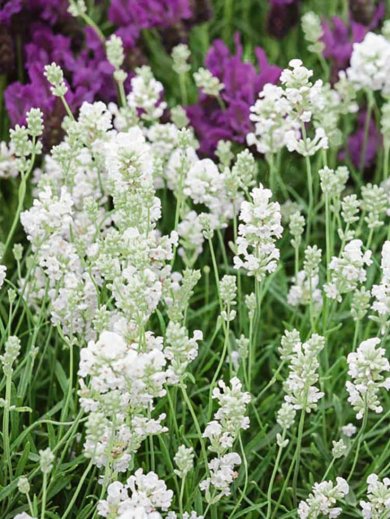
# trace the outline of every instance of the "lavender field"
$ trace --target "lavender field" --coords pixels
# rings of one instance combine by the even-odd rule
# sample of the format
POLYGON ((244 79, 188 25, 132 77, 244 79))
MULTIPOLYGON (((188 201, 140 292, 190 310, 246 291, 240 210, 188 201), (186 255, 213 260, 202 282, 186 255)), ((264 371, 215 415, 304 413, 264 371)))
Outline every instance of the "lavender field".
POLYGON ((0 0, 0 519, 297 519, 336 518, 390 519, 390 0, 0 0))

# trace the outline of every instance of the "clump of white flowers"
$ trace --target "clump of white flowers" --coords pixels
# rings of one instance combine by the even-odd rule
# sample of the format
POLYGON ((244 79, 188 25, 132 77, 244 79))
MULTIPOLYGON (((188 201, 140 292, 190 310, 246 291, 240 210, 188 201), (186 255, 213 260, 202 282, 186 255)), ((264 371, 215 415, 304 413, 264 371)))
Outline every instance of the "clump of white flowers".
POLYGON ((219 287, 220 295, 223 307, 221 314, 222 318, 227 322, 233 321, 236 316, 236 312, 233 308, 236 304, 237 289, 236 282, 236 277, 231 275, 226 275, 221 279, 219 287))
POLYGON ((223 83, 207 69, 203 68, 199 68, 197 72, 194 73, 194 79, 197 87, 201 90, 207 95, 215 97, 219 97, 221 91, 224 87, 223 83))
POLYGON ((317 401, 325 395, 315 386, 319 379, 318 370, 319 366, 318 355, 325 346, 325 338, 317 334, 313 334, 307 341, 302 344, 297 341, 294 348, 289 358, 290 364, 290 373, 284 385, 284 389, 286 393, 285 398, 286 403, 290 405, 296 410, 300 409, 309 413, 317 408, 317 401))
POLYGON ((106 43, 106 50, 107 58, 110 63, 114 68, 114 72, 113 75, 119 86, 123 104, 125 101, 125 97, 123 89, 123 84, 127 77, 127 73, 121 68, 123 64, 125 58, 123 44, 122 39, 114 33, 106 43))
POLYGON ((43 474, 47 474, 52 471, 55 458, 54 454, 53 453, 49 447, 44 450, 40 450, 39 452, 40 464, 40 469, 43 474))
POLYGON ((388 210, 389 201, 388 200, 388 196, 385 190, 382 186, 375 185, 368 183, 362 187, 362 199, 361 206, 363 210, 367 212, 365 220, 369 229, 372 230, 376 229, 382 226, 388 210))
POLYGON ((147 436, 161 433, 168 430, 160 424, 166 414, 161 414, 155 419, 150 417, 154 399, 165 395, 166 391, 164 385, 168 381, 167 358, 163 353, 162 339, 154 336, 150 332, 146 333, 143 345, 137 343, 129 344, 117 333, 104 331, 100 336, 99 341, 90 341, 87 348, 81 350, 79 373, 81 377, 80 386, 80 402, 83 409, 89 413, 86 439, 84 447, 86 456, 91 458, 99 468, 111 463, 116 471, 123 472, 127 470, 133 455, 147 436), (86 384, 87 376, 90 381, 86 384))
POLYGON ((54 63, 45 66, 44 74, 51 86, 50 88, 51 92, 54 96, 60 97, 64 97, 68 90, 68 88, 65 83, 63 72, 60 66, 53 62, 54 63))
POLYGON ((160 480, 154 472, 144 474, 142 469, 138 469, 134 474, 128 478, 124 485, 118 481, 112 483, 108 486, 106 499, 98 502, 98 514, 103 517, 118 519, 128 517, 138 518, 149 517, 161 517, 156 510, 166 511, 170 508, 173 497, 173 490, 168 490, 164 481, 160 480))
POLYGON ((175 46, 172 50, 172 54, 171 54, 173 62, 172 68, 178 75, 184 74, 190 71, 191 67, 188 61, 191 55, 191 52, 188 45, 182 43, 175 46))
POLYGON ((242 269, 246 270, 249 276, 254 276, 257 281, 262 281, 267 274, 275 271, 279 257, 279 251, 275 245, 275 240, 281 237, 283 229, 281 225, 281 215, 279 203, 270 201, 273 192, 261 186, 253 189, 251 193, 252 202, 245 201, 241 203, 240 222, 236 247, 236 254, 234 257, 234 265, 236 269, 242 269))
MULTIPOLYGON (((326 197, 335 204, 338 201, 341 194, 345 188, 349 175, 348 169, 344 166, 339 166, 336 170, 326 167, 319 170, 319 174, 321 182, 320 183, 322 191, 326 197)), ((334 210, 339 210, 339 207, 334 207, 334 210)))
MULTIPOLYGON (((384 241, 390 204, 390 182, 387 178, 390 133, 389 102, 382 103, 381 127, 384 143, 382 184, 361 184, 361 198, 354 194, 348 168, 335 163, 349 124, 339 118, 358 110, 359 88, 367 95, 369 116, 376 100, 372 90, 390 95, 389 41, 370 32, 362 43, 355 45, 350 67, 334 85, 313 79, 313 72, 295 58, 281 74, 279 84, 265 84, 249 114, 253 127, 246 140, 265 156, 265 161, 245 149, 236 154, 237 142, 220 139, 213 157, 205 156, 189 123, 190 48, 182 43, 173 48, 172 61, 184 107, 167 107, 163 84, 155 78, 149 65, 136 68, 129 92, 125 92, 125 51, 121 38, 115 34, 105 43, 83 0, 71 0, 71 11, 97 30, 118 87, 119 103, 83 103, 75 115, 69 109, 67 77, 55 62, 44 69, 52 92, 65 105, 64 137, 33 170, 43 131, 43 112, 33 108, 27 114, 25 126, 14 126, 9 146, 0 142, 0 181, 19 188, 18 211, 1 251, 0 284, 13 288, 1 291, 0 328, 4 335, 0 364, 5 376, 0 406, 4 412, 2 439, 6 462, 0 465, 2 485, 9 493, 9 504, 34 515, 53 515, 51 475, 61 477, 63 467, 76 482, 81 463, 66 464, 66 453, 88 459, 86 469, 63 516, 93 514, 112 519, 203 519, 209 516, 232 517, 259 513, 249 498, 258 460, 263 459, 267 481, 270 455, 263 451, 275 440, 277 453, 268 488, 267 517, 296 513, 303 519, 343 516, 339 503, 350 491, 346 480, 326 481, 341 457, 341 474, 357 442, 351 478, 360 456, 371 457, 359 448, 369 437, 373 455, 376 436, 365 429, 369 411, 382 413, 386 400, 381 394, 390 388, 390 364, 385 352, 390 316, 390 241, 384 241), (27 426, 17 413, 30 413, 38 386, 40 405, 53 400, 43 392, 48 380, 64 399, 56 427, 43 428, 35 409, 27 433, 38 440, 35 460, 43 475, 42 490, 36 490, 33 470, 20 477, 18 429, 27 426), (290 487, 295 501, 303 495, 301 481, 316 481, 311 473, 304 475, 309 453, 318 467, 321 457, 310 448, 312 431, 325 431, 331 404, 340 434, 329 439, 332 458, 325 475, 295 512, 288 511, 290 487), (358 433, 338 398, 345 376, 344 354, 348 361, 347 399, 363 425, 358 433), (307 173, 308 203, 301 194, 302 179, 284 183, 280 174, 295 174, 303 164, 307 173), (100 497, 95 511, 89 501, 81 511, 71 508, 84 501, 83 490, 100 497), (8 261, 19 219, 29 245, 16 244, 8 261), (301 155, 296 165, 289 168, 284 149, 301 155), (275 361, 275 339, 286 326, 279 348, 280 362, 275 361), (254 416, 258 424, 255 450, 249 426, 254 416), (58 362, 53 376, 48 377, 47 359, 58 362), (361 327, 368 314, 374 336, 361 327), (43 378, 29 387, 29 378, 36 371, 43 378), (258 181, 269 173, 271 190, 258 181), (45 446, 65 445, 64 455, 45 446), (285 203, 272 201, 280 187, 285 203), (33 364, 39 345, 43 342, 39 364, 33 364), (333 355, 346 336, 348 347, 333 355), (266 414, 257 406, 264 395, 266 414), (291 236, 281 240, 285 223, 291 236), (329 360, 325 342, 334 345, 329 360), (377 249, 383 242, 380 270, 377 249), (91 469, 96 480, 85 481, 91 469), (270 414, 274 417, 269 424, 262 420, 270 414), (259 398, 251 403, 251 389, 259 398), (272 500, 277 485, 280 498, 272 500)), ((368 479, 368 496, 360 504, 364 518, 383 519, 390 511, 390 483, 381 466, 368 479)), ((193 74, 202 100, 222 111, 241 110, 240 105, 228 102, 224 83, 203 67, 193 74)), ((301 19, 306 40, 323 65, 325 24, 311 11, 301 19)), ((346 515, 358 506, 351 498, 346 515)), ((362 488, 355 482, 356 495, 362 498, 362 488)), ((259 482, 259 495, 264 495, 264 480, 259 482)), ((262 50, 255 50, 262 68, 262 50)), ((234 59, 241 61, 240 46, 234 59)))
POLYGON ((214 458, 209 462, 208 467, 210 472, 210 476, 201 482, 200 485, 201 490, 205 491, 205 496, 207 501, 212 504, 218 502, 221 498, 230 494, 230 486, 238 476, 238 473, 236 469, 241 463, 241 458, 239 454, 235 452, 229 452, 227 454, 214 458))
POLYGON ((298 512, 300 519, 315 519, 324 516, 332 518, 338 517, 342 512, 341 508, 335 506, 338 501, 343 499, 349 492, 349 486, 346 480, 337 476, 335 485, 332 481, 324 481, 320 483, 315 483, 313 487, 312 492, 306 501, 300 502, 298 512))
POLYGON ((249 419, 246 415, 246 407, 250 400, 250 394, 242 391, 242 385, 238 378, 235 377, 230 380, 230 387, 220 380, 217 388, 213 389, 212 397, 217 400, 219 404, 219 408, 214 416, 214 420, 208 424, 202 436, 208 438, 211 444, 209 448, 212 452, 221 453, 227 449, 231 448, 241 429, 247 429, 249 426, 249 419))
POLYGON ((175 470, 175 474, 181 478, 185 478, 188 473, 193 469, 194 451, 192 447, 187 448, 185 445, 180 445, 174 457, 174 461, 177 467, 175 470))
POLYGON ((379 393, 382 388, 390 390, 390 376, 386 377, 386 372, 390 372, 390 364, 388 360, 385 356, 385 349, 376 347, 381 343, 380 338, 372 338, 364 341, 360 344, 356 352, 353 352, 348 355, 348 373, 352 380, 346 382, 346 386, 349 396, 348 400, 355 410, 357 419, 362 419, 369 409, 377 413, 381 413, 383 409, 379 399, 379 393))
POLYGON ((301 305, 308 305, 313 304, 315 309, 318 310, 322 307, 322 296, 320 288, 318 287, 319 283, 319 278, 318 274, 308 279, 304 270, 298 272, 294 283, 291 287, 288 294, 287 300, 290 305, 295 307, 301 305))
POLYGON ((189 363, 197 357, 198 349, 198 343, 203 337, 201 330, 195 330, 192 338, 189 337, 186 327, 174 321, 170 321, 167 327, 165 341, 166 345, 164 351, 166 359, 170 361, 172 373, 169 373, 169 381, 174 382, 179 381, 183 375, 189 363))
POLYGON ((0 145, 0 179, 12 178, 17 176, 19 172, 17 162, 15 155, 14 145, 11 143, 7 143, 1 140, 0 145))
POLYGON ((345 456, 348 450, 348 446, 345 442, 344 439, 340 439, 340 440, 332 442, 332 450, 331 452, 334 459, 337 459, 342 457, 345 456))
POLYGON ((333 257, 328 267, 330 274, 330 281, 324 287, 327 297, 341 302, 343 294, 352 292, 358 288, 360 284, 366 280, 367 275, 365 266, 366 267, 372 264, 371 256, 372 254, 370 250, 362 251, 363 245, 362 240, 354 239, 347 244, 341 253, 340 257, 333 257))
POLYGON ((267 83, 259 94, 259 98, 251 109, 251 113, 250 118, 255 127, 254 132, 247 134, 247 141, 249 145, 255 145, 260 154, 273 155, 287 145, 286 136, 291 127, 296 127, 289 116, 290 109, 290 105, 285 96, 283 88, 279 86, 267 83))
POLYGON ((351 423, 348 423, 348 424, 342 427, 341 430, 343 435, 349 438, 350 438, 355 435, 357 431, 357 427, 351 423))
POLYGON ((222 381, 219 380, 218 387, 214 388, 212 396, 219 402, 219 408, 212 421, 208 423, 202 436, 209 439, 210 443, 209 449, 213 452, 217 453, 218 456, 210 461, 208 467, 211 475, 200 483, 200 487, 206 494, 206 500, 211 503, 217 502, 222 496, 230 494, 230 486, 237 474, 233 467, 241 464, 241 457, 235 452, 225 453, 234 446, 233 445, 239 434, 241 429, 247 429, 249 426, 249 419, 246 415, 246 408, 251 399, 249 393, 242 391, 242 385, 236 376, 230 380, 230 387, 222 381))
POLYGON ((155 79, 149 66, 145 65, 136 69, 136 74, 131 81, 131 91, 127 98, 128 100, 129 107, 135 111, 136 110, 141 114, 141 118, 147 121, 153 121, 159 119, 163 113, 166 107, 166 103, 160 99, 163 92, 163 85, 155 79))
POLYGON ((304 67, 301 60, 295 59, 290 61, 288 69, 284 69, 281 75, 280 81, 284 85, 286 98, 290 104, 289 116, 299 129, 298 133, 293 127, 286 135, 286 144, 289 151, 295 151, 304 156, 313 156, 319 149, 328 149, 328 139, 323 128, 315 123, 315 130, 313 137, 306 135, 305 125, 311 121, 315 122, 316 115, 324 109, 325 103, 325 99, 323 93, 323 81, 317 80, 314 84, 310 80, 314 72, 304 67))
POLYGON ((320 122, 322 113, 326 105, 326 100, 322 81, 318 80, 313 84, 310 79, 314 73, 304 67, 301 60, 296 59, 289 61, 289 68, 283 70, 280 79, 282 86, 266 85, 259 95, 259 99, 251 109, 251 119, 255 124, 255 131, 248 134, 247 139, 248 144, 257 146, 258 151, 267 155, 272 155, 286 146, 289 151, 295 151, 304 156, 313 156, 319 149, 328 149, 328 138, 320 122), (307 135, 306 125, 311 122, 315 124, 314 136, 307 135))
POLYGON ((310 44, 307 48, 312 52, 318 54, 322 52, 324 48, 324 44, 321 40, 323 35, 323 31, 320 18, 317 14, 312 11, 309 11, 302 16, 301 23, 305 38, 310 44))
POLYGON ((309 246, 305 249, 304 258, 304 267, 302 271, 297 272, 294 279, 295 283, 291 287, 289 291, 287 300, 292 306, 307 305, 312 306, 314 310, 319 311, 322 306, 322 294, 319 285, 319 267, 321 260, 321 250, 316 246, 309 246))
POLYGON ((367 479, 368 489, 367 500, 361 500, 360 505, 362 509, 362 514, 364 519, 376 519, 385 518, 390 515, 390 479, 386 477, 381 481, 376 474, 370 474, 367 479))
POLYGON ((5 349, 4 354, 0 356, 0 360, 4 373, 7 377, 12 375, 14 368, 14 364, 20 353, 21 346, 20 339, 15 336, 9 336, 5 343, 5 349))
POLYGON ((350 62, 350 66, 347 71, 349 80, 359 89, 366 89, 374 91, 380 91, 385 95, 390 94, 390 43, 384 36, 368 32, 362 42, 353 44, 353 50, 350 62))
POLYGON ((325 346, 325 339, 321 336, 314 334, 304 343, 301 342, 300 336, 297 330, 286 331, 283 337, 279 351, 282 360, 289 362, 289 374, 287 379, 284 383, 284 388, 285 394, 283 403, 277 414, 277 422, 280 426, 283 432, 283 436, 278 434, 277 441, 280 446, 284 446, 288 443, 284 438, 286 431, 293 425, 297 409, 309 413, 317 408, 317 403, 324 395, 315 385, 319 379, 318 371, 319 367, 318 355, 325 346))
POLYGON ((386 241, 383 245, 381 255, 381 262, 382 276, 380 284, 373 285, 371 293, 374 299, 372 305, 372 309, 377 315, 370 317, 374 320, 377 321, 380 327, 380 331, 383 336, 386 332, 389 326, 390 308, 390 241, 386 241))
POLYGON ((0 265, 0 289, 1 289, 3 285, 6 278, 6 275, 7 269, 5 265, 0 265))

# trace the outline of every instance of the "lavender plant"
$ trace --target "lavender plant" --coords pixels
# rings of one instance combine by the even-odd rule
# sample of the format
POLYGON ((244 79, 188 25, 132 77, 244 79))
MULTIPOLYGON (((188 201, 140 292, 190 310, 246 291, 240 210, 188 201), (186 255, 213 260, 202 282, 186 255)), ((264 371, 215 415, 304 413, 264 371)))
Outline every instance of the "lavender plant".
MULTIPOLYGON (((134 3, 134 21, 119 2, 112 2, 110 14, 122 28, 108 39, 96 26, 117 91, 117 102, 84 101, 77 112, 69 102, 69 82, 62 63, 47 63, 41 78, 63 111, 62 138, 48 151, 42 148, 46 122, 41 110, 33 107, 26 115, 26 123, 11 130, 9 143, 0 145, 0 178, 6 187, 12 181, 19 189, 1 249, 0 288, 1 437, 0 506, 3 519, 198 519, 358 517, 380 519, 390 518, 389 441, 390 366, 389 359, 390 193, 388 181, 390 43, 386 26, 382 35, 367 29, 334 82, 328 64, 329 28, 320 15, 307 10, 302 19, 307 62, 298 54, 281 70, 271 69, 257 52, 269 80, 262 85, 253 66, 243 62, 241 47, 233 58, 223 44, 217 42, 204 67, 195 67, 192 47, 182 43, 172 49, 172 69, 179 82, 178 105, 149 65, 142 65, 128 78, 125 34, 132 26, 156 27, 160 4, 151 2, 146 19, 134 3), (256 80, 256 95, 246 96, 243 111, 247 116, 238 132, 233 132, 238 88, 229 75, 230 67, 256 80), (362 147, 356 162, 348 156, 350 133, 359 106, 366 106, 362 147), (204 125, 210 128, 217 113, 232 125, 227 132, 207 137, 196 116, 208 110, 214 114, 204 125), (376 170, 366 168, 372 116, 385 146, 375 155, 376 170), (198 109, 183 109, 198 87, 201 91, 198 109), (221 52, 226 69, 215 58, 221 52)), ((70 13, 95 28, 86 3, 73 1, 70 13)), ((172 20, 188 20, 192 14, 188 2, 176 2, 172 20)), ((230 38, 233 5, 227 5, 225 35, 230 38)), ((274 0, 272 12, 295 3, 274 0)))

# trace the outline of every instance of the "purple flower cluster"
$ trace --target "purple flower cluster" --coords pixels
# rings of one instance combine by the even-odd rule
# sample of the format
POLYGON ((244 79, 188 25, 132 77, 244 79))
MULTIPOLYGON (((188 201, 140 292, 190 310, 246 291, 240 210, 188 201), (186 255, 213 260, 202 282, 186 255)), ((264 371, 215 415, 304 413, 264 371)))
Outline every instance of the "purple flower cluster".
MULTIPOLYGON (((44 113, 46 132, 54 142, 65 112, 61 102, 50 94, 49 86, 43 75, 45 65, 54 61, 63 68, 66 81, 68 85, 67 101, 72 111, 76 111, 85 100, 89 102, 98 99, 108 102, 117 96, 116 88, 112 75, 113 68, 106 59, 104 45, 91 27, 85 27, 68 13, 69 0, 0 0, 0 74, 6 74, 8 85, 5 91, 4 98, 11 125, 24 124, 25 114, 31 107, 40 107, 44 113)), ((167 31, 170 27, 185 23, 187 28, 194 23, 209 15, 208 0, 196 2, 192 0, 111 0, 108 12, 108 17, 125 43, 126 50, 125 67, 129 73, 135 66, 145 63, 145 56, 137 46, 142 29, 156 28, 167 31)), ((175 36, 178 41, 183 37, 181 33, 175 36)), ((99 7, 105 9, 103 3, 99 7)))
MULTIPOLYGON (((372 116, 369 122, 366 142, 364 142, 365 138, 365 129, 367 114, 366 110, 360 110, 357 120, 357 126, 354 132, 349 137, 347 143, 347 152, 350 159, 356 168, 360 168, 363 150, 365 150, 365 154, 363 162, 364 169, 372 167, 375 163, 378 151, 382 145, 382 136, 376 125, 375 118, 372 116)), ((345 158, 346 154, 344 151, 340 158, 345 158)))
POLYGON ((252 64, 243 61, 243 52, 238 34, 235 39, 236 52, 232 55, 222 40, 215 40, 206 57, 205 66, 224 84, 224 88, 221 92, 222 104, 218 100, 203 93, 200 94, 198 103, 187 108, 187 114, 195 130, 200 143, 200 153, 209 154, 213 153, 219 140, 224 139, 243 143, 247 134, 251 129, 251 123, 249 119, 250 108, 254 103, 258 94, 266 83, 276 83, 282 70, 278 67, 268 63, 264 50, 260 48, 255 48, 255 53, 258 63, 259 70, 252 64))
POLYGON ((354 43, 358 43, 363 40, 367 32, 377 27, 379 23, 383 18, 385 13, 385 7, 382 1, 376 8, 366 25, 354 18, 354 11, 351 11, 349 20, 345 21, 338 17, 334 17, 330 20, 325 20, 322 25, 324 34, 322 39, 325 46, 323 56, 332 62, 332 79, 337 81, 338 72, 348 67, 354 43))
POLYGON ((112 76, 112 66, 106 61, 104 46, 95 32, 90 27, 84 28, 67 12, 68 0, 10 0, 0 10, 0 15, 4 36, 12 35, 10 51, 14 51, 14 61, 8 63, 7 75, 10 80, 4 94, 5 103, 11 124, 24 124, 26 112, 32 107, 40 107, 45 117, 46 138, 50 135, 50 140, 44 143, 49 146, 55 142, 60 135, 60 123, 64 115, 64 109, 61 102, 51 95, 48 83, 43 74, 45 65, 54 61, 63 68, 69 89, 66 98, 72 110, 76 110, 85 101, 92 101, 97 97, 107 101, 115 97, 116 89, 112 76))
POLYGON ((85 42, 83 49, 76 55, 72 52, 71 43, 71 38, 60 34, 54 34, 49 27, 37 23, 31 30, 31 41, 25 45, 25 64, 28 80, 25 84, 18 81, 11 83, 5 91, 5 102, 12 124, 20 124, 24 122, 25 114, 32 106, 39 106, 47 117, 54 112, 57 104, 56 99, 50 94, 49 85, 43 75, 45 65, 54 61, 62 67, 68 80, 69 88, 66 98, 71 108, 75 110, 85 101, 93 101, 99 93, 99 98, 109 100, 115 96, 115 87, 112 77, 112 67, 105 58, 105 52, 103 46, 95 32, 87 27, 84 32, 85 42))
POLYGON ((269 0, 270 6, 267 19, 267 30, 270 35, 276 38, 283 38, 290 30, 293 27, 298 23, 299 19, 300 0, 269 0))
MULTIPOLYGON (((385 15, 385 6, 383 0, 377 5, 373 2, 351 2, 351 8, 348 22, 336 16, 322 23, 323 31, 324 57, 332 63, 331 80, 336 81, 341 70, 345 70, 349 65, 354 43, 358 43, 363 40, 367 32, 377 27, 385 15)), ((358 115, 356 130, 348 137, 347 150, 342 155, 348 155, 356 168, 360 168, 361 155, 364 143, 364 131, 366 116, 366 108, 361 108, 358 115)), ((369 168, 374 164, 378 149, 381 144, 381 135, 376 125, 375 119, 371 117, 363 162, 365 168, 369 168)))
POLYGON ((173 26, 184 20, 190 20, 193 15, 189 0, 144 0, 141 2, 138 0, 112 0, 109 10, 109 20, 119 27, 117 33, 123 40, 125 47, 130 48, 135 46, 142 30, 158 27, 164 29, 173 26))

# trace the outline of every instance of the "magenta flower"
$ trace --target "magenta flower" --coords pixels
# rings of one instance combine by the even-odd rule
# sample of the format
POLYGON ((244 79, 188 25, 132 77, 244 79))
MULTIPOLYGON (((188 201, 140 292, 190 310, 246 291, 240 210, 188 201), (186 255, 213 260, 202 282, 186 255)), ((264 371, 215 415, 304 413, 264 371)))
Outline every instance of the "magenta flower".
POLYGON ((183 20, 189 19, 192 15, 189 0, 144 0, 141 2, 138 0, 112 0, 109 10, 109 20, 118 27, 117 33, 122 39, 126 47, 130 48, 135 45, 142 29, 147 29, 155 27, 161 28, 165 28, 173 26, 183 20))
POLYGON ((39 107, 48 118, 56 105, 56 101, 50 92, 49 86, 43 74, 45 65, 54 61, 62 67, 68 80, 68 92, 66 98, 72 110, 77 110, 84 101, 92 102, 97 97, 106 101, 115 99, 116 89, 112 76, 113 68, 107 61, 103 45, 92 28, 85 28, 85 42, 83 50, 76 56, 72 51, 70 38, 60 34, 54 34, 48 26, 37 24, 32 27, 32 39, 25 47, 25 58, 28 81, 25 85, 15 81, 9 85, 5 92, 5 103, 12 125, 25 123, 25 113, 32 107, 39 107))
MULTIPOLYGON (((360 110, 357 120, 357 128, 349 137, 347 143, 347 148, 339 154, 342 161, 348 155, 350 159, 356 168, 360 168, 360 165, 364 146, 365 132, 366 110, 360 110)), ((382 137, 376 125, 375 118, 372 116, 369 123, 368 132, 365 148, 365 154, 363 168, 365 169, 374 165, 378 151, 382 145, 382 137)))
POLYGON ((287 35, 291 28, 297 24, 299 20, 299 14, 300 0, 269 0, 270 8, 267 19, 267 32, 275 38, 282 38, 287 35))
POLYGON ((353 21, 348 24, 338 17, 333 17, 331 21, 325 21, 322 25, 324 34, 322 40, 325 46, 323 54, 325 58, 331 60, 333 67, 333 75, 336 79, 339 71, 347 68, 351 57, 354 42, 361 42, 368 30, 366 26, 353 21))
POLYGON ((6 106, 12 125, 25 123, 26 112, 33 107, 40 107, 44 114, 49 114, 54 105, 54 100, 46 80, 43 76, 41 68, 38 64, 32 64, 29 71, 30 81, 26 85, 19 82, 14 82, 6 89, 4 94, 6 106))
POLYGON ((374 12, 368 24, 366 25, 355 20, 351 12, 350 19, 346 22, 338 17, 334 17, 330 20, 324 21, 322 25, 324 34, 322 40, 325 46, 324 53, 324 57, 328 59, 332 62, 332 80, 337 81, 339 70, 345 70, 349 65, 354 43, 360 43, 364 38, 367 32, 372 29, 376 28, 384 16, 384 4, 380 3, 374 12))
POLYGON ((9 24, 13 16, 21 11, 23 7, 23 0, 0 0, 0 24, 9 24))
POLYGON ((225 108, 221 107, 217 100, 202 93, 197 104, 187 107, 187 113, 200 141, 200 153, 208 154, 214 151, 219 140, 228 139, 243 143, 247 134, 251 129, 251 123, 249 119, 250 109, 258 94, 266 83, 275 83, 279 78, 281 71, 279 67, 269 64, 262 48, 255 48, 259 72, 253 64, 244 62, 242 56, 243 52, 238 34, 235 38, 236 52, 233 56, 222 40, 215 40, 206 57, 205 63, 207 68, 224 83, 225 87, 220 94, 225 108))

